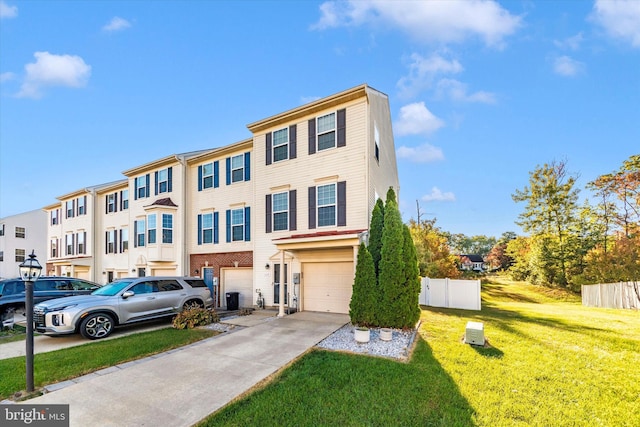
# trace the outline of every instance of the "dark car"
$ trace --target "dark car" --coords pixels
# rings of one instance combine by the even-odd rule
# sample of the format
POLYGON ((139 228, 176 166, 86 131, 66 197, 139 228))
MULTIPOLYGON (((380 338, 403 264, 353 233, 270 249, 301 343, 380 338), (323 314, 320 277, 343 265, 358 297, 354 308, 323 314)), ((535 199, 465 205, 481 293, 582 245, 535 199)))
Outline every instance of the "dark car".
MULTIPOLYGON (((39 278, 34 284, 34 305, 41 302, 52 299, 70 296, 88 294, 101 287, 101 285, 87 280, 69 277, 63 277, 48 276, 39 278)), ((10 326, 13 322, 13 313, 25 313, 26 294, 24 282, 19 278, 7 279, 0 281, 0 320, 2 326, 10 326)))

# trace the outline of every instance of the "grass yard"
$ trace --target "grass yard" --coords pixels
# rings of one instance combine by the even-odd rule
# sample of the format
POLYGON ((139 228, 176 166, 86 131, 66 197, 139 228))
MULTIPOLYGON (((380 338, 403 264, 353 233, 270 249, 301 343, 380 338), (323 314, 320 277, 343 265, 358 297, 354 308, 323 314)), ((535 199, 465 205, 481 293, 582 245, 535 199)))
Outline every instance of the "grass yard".
MULTIPOLYGON (((218 333, 207 329, 192 329, 180 330, 172 328, 164 328, 158 330, 139 333, 109 340, 91 342, 78 346, 34 355, 34 384, 36 388, 77 377, 101 369, 148 356, 186 345, 210 337, 218 333)), ((17 392, 23 391, 26 385, 25 362, 25 356, 0 360, 0 400, 13 396, 17 392)))
POLYGON ((579 297, 562 292, 497 279, 483 286, 483 310, 479 312, 429 308, 423 310, 420 333, 412 359, 406 364, 384 359, 318 350, 305 356, 265 387, 225 408, 201 423, 206 426, 279 425, 311 426, 322 425, 360 426, 364 425, 441 426, 636 426, 640 424, 640 311, 583 308, 579 297), (483 322, 491 348, 477 348, 460 343, 469 320, 483 322))

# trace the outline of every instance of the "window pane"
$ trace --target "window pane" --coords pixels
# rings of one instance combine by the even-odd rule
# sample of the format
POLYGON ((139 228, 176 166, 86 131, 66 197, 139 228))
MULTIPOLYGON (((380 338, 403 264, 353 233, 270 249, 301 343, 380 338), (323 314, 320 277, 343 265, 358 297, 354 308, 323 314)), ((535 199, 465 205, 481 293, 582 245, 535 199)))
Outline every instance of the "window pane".
POLYGON ((238 155, 231 158, 232 169, 241 168, 244 166, 244 162, 243 160, 244 156, 242 155, 238 155))
POLYGON ((148 227, 149 229, 153 229, 156 228, 156 218, 155 214, 153 215, 149 215, 148 218, 148 227))
POLYGON ((284 146, 276 147, 274 148, 273 153, 274 161, 286 160, 288 157, 288 145, 282 145, 284 146))
POLYGON ((317 118, 317 130, 318 134, 326 132, 335 129, 335 112, 327 115, 317 118))
POLYGON ((335 206, 329 206, 327 207, 320 207, 318 210, 318 226, 322 226, 335 225, 335 206))
POLYGON ((322 150, 335 147, 335 131, 333 131, 328 133, 324 134, 318 136, 318 151, 322 150))
POLYGON ((335 203, 335 184, 331 184, 317 187, 318 199, 318 206, 324 205, 331 204, 335 203))
POLYGON ((279 213, 274 213, 273 226, 275 231, 287 230, 288 228, 288 212, 283 212, 279 213))
POLYGON ((243 181, 244 177, 244 174, 243 169, 239 169, 237 170, 233 170, 232 173, 232 182, 236 182, 243 181))
POLYGON ((232 240, 235 241, 240 241, 244 240, 244 234, 243 236, 244 227, 242 226, 233 226, 232 231, 232 240))
POLYGON ((232 210, 232 224, 235 225, 243 225, 244 223, 244 213, 243 209, 232 210))
POLYGON ((206 229, 204 230, 203 231, 203 243, 212 243, 213 241, 213 230, 211 229, 206 229))
POLYGON ((202 185, 204 189, 213 187, 213 176, 203 177, 203 183, 202 185))
POLYGON ((203 176, 205 176, 212 175, 213 171, 213 165, 214 164, 211 163, 203 165, 202 170, 203 168, 203 176))
POLYGON ((211 228, 213 223, 213 215, 211 214, 206 214, 202 215, 202 227, 205 228, 211 228))
POLYGON ((273 132, 273 145, 276 146, 289 143, 288 142, 288 130, 287 128, 277 131, 273 132))

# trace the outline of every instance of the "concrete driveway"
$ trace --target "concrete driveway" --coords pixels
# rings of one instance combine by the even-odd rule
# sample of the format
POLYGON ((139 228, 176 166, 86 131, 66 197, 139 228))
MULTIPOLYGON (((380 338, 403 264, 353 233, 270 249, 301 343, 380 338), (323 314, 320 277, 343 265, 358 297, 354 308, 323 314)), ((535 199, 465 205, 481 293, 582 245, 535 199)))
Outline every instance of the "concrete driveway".
MULTIPOLYGON (((255 324, 153 357, 131 362, 83 377, 76 382, 61 385, 60 389, 19 404, 70 404, 70 426, 173 426, 190 426, 214 412, 292 362, 349 321, 348 315, 307 312, 299 312, 280 318, 253 319, 255 324)), ((238 319, 251 323, 253 315, 238 319)))

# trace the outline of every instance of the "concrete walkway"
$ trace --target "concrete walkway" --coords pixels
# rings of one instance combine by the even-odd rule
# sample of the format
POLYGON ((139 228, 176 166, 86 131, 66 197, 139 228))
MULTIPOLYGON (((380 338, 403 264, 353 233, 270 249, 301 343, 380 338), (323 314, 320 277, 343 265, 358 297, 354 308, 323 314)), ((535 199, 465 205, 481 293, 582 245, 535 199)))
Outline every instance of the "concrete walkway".
POLYGON ((333 332, 349 322, 348 315, 306 312, 299 312, 280 318, 261 318, 250 316, 236 318, 236 324, 246 323, 245 327, 153 357, 107 369, 84 377, 81 381, 60 385, 60 389, 21 403, 28 404, 70 404, 70 426, 79 426, 191 426, 251 389, 255 385, 286 366, 333 332))

